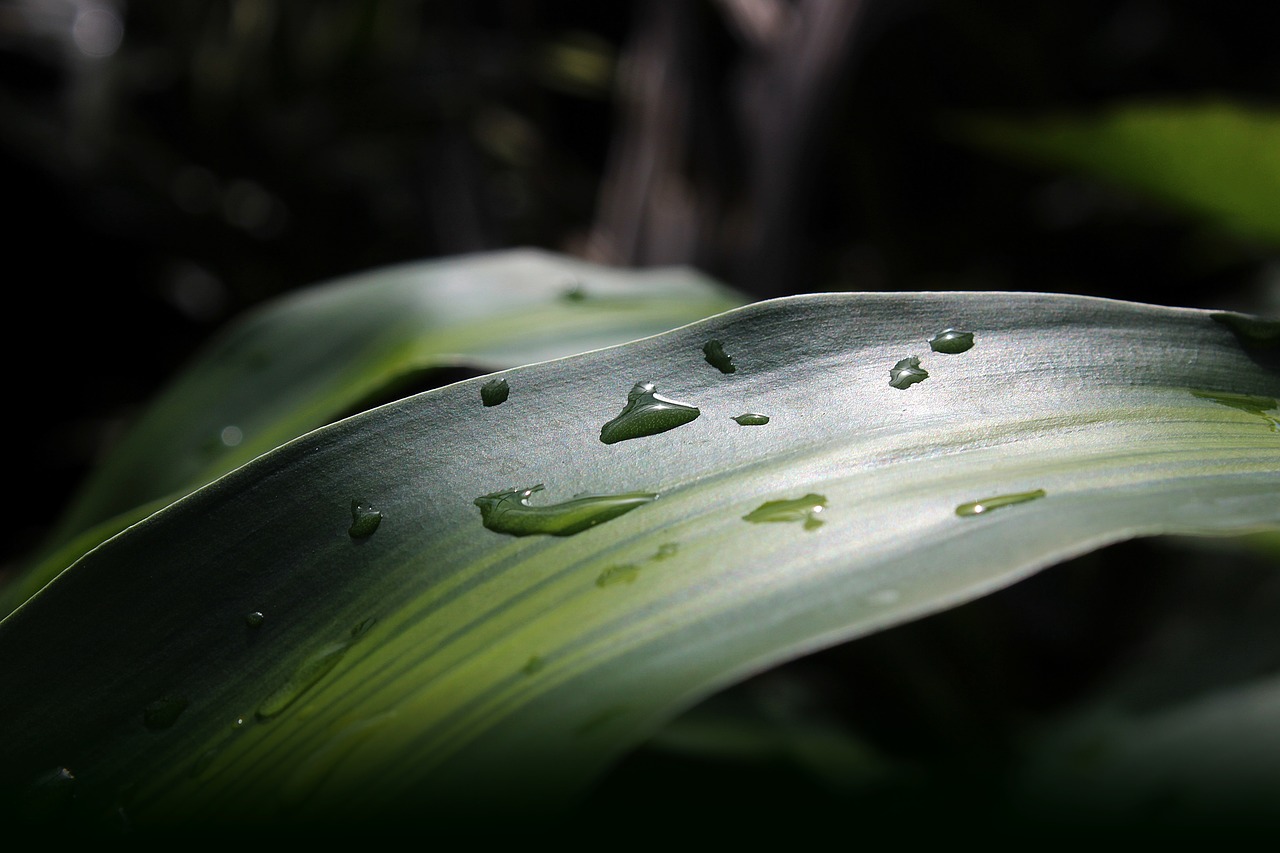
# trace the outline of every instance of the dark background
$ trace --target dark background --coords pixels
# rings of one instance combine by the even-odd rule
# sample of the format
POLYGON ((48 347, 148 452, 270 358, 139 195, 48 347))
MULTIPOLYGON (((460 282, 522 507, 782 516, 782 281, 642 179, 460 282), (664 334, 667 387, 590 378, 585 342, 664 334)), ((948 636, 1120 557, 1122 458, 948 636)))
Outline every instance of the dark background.
MULTIPOLYGON (((56 517, 79 481, 140 408, 218 327, 249 307, 298 287, 385 264, 509 246, 537 246, 616 264, 690 263, 757 297, 823 290, 1034 290, 1089 294, 1171 305, 1274 311, 1278 304, 1273 250, 1202 229, 1182 215, 1088 179, 1022 167, 961 144, 945 130, 947 117, 962 113, 1025 116, 1141 98, 1225 97, 1269 104, 1280 90, 1280 62, 1269 3, 1154 0, 959 0, 520 2, 513 0, 272 2, 8 0, 0 3, 0 180, 5 208, 8 497, 11 503, 0 573, 16 564, 56 517)), ((1135 543, 1078 561, 978 604, 801 662, 775 678, 798 679, 825 704, 893 745, 897 732, 932 727, 915 749, 987 750, 1014 719, 1065 702, 1139 639, 1133 620, 1179 589, 1162 547, 1135 543), (888 660, 926 673, 904 688, 888 660), (847 699, 850 683, 879 691, 877 703, 847 699)))

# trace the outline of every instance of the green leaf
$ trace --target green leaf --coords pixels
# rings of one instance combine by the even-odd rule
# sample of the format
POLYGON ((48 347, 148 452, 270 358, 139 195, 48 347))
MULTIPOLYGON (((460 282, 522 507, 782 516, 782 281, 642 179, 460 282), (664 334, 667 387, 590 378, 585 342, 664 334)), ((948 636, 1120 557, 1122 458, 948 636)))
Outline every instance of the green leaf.
POLYGON ((488 371, 565 356, 654 334, 743 304, 746 299, 690 268, 633 271, 609 268, 537 250, 524 249, 409 264, 377 270, 308 289, 265 305, 231 326, 186 368, 145 413, 81 490, 26 574, 0 591, 0 614, 9 612, 69 564, 66 541, 94 527, 99 533, 80 540, 71 560, 140 517, 137 507, 171 501, 284 442, 388 396, 393 396, 434 368, 463 366, 488 371))
POLYGON ((726 685, 789 658, 970 600, 1068 557, 1126 538, 1166 533, 1235 534, 1280 528, 1275 325, 1234 315, 1041 293, 817 294, 762 302, 631 343, 501 372, 511 392, 501 405, 483 405, 479 377, 403 399, 303 435, 141 521, 89 553, 0 624, 0 684, 4 684, 3 731, 24 733, 0 746, 0 774, 11 789, 66 790, 63 768, 74 776, 76 815, 126 814, 132 825, 253 823, 325 826, 349 821, 451 819, 558 813, 617 758, 678 712, 726 685), (975 333, 972 349, 934 353, 927 342, 948 326, 975 333), (632 404, 636 436, 602 441, 602 428, 632 404), (890 370, 913 356, 928 378, 895 388, 890 370), (717 339, 737 369, 727 374, 706 361, 706 342, 717 339), (360 511, 382 513, 375 531, 360 538, 349 533, 360 511), (746 411, 768 415, 768 424, 741 426, 733 419, 746 411), (573 513, 575 533, 556 523, 561 503, 573 513))
POLYGON ((957 123, 962 137, 985 148, 1044 167, 1091 176, 1141 194, 1252 239, 1280 243, 1280 220, 1275 211, 1275 199, 1280 193, 1280 112, 1271 107, 1205 99, 1198 102, 1126 102, 1093 112, 1065 113, 1025 119, 987 117, 965 119, 957 123))

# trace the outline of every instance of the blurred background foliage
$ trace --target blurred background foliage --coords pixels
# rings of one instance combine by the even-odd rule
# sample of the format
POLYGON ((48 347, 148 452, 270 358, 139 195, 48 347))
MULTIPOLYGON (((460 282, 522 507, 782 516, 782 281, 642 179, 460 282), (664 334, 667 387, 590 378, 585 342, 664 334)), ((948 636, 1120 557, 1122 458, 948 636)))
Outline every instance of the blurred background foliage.
MULTIPOLYGON (((9 417, 11 511, 1 573, 37 543, 88 469, 151 396, 226 320, 271 297, 320 281, 397 262, 526 244, 620 265, 691 264, 758 298, 823 290, 1039 290, 1274 314, 1280 306, 1277 266, 1280 60, 1267 4, 1174 0, 634 0, 604 3, 591 0, 314 0, 3 0, 0 4, 0 181, 7 204, 9 417)), ((806 659, 752 681, 704 709, 722 736, 745 714, 742 740, 684 739, 677 725, 603 790, 601 808, 646 766, 678 762, 687 792, 732 778, 774 795, 862 777, 877 754, 969 768, 1017 749, 1017 732, 1130 672, 1146 673, 1147 701, 1276 671, 1280 647, 1255 626, 1280 614, 1280 591, 1253 552, 1224 553, 1206 545, 1137 542, 1085 557, 969 606, 806 659), (792 737, 798 719, 804 732, 836 732, 842 750, 792 737)))

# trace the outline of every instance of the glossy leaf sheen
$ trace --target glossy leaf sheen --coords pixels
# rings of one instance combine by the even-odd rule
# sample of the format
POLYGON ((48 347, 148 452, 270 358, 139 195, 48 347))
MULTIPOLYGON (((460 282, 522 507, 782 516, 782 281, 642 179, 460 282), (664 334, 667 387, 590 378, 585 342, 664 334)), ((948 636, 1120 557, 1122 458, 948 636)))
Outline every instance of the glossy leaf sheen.
POLYGON ((0 682, 8 695, 42 700, 3 703, 0 727, 25 736, 3 742, 0 771, 13 786, 66 766, 76 775, 85 809, 125 807, 137 825, 179 819, 325 822, 352 816, 500 813, 560 805, 664 720, 720 687, 782 660, 981 596, 1062 559, 1111 542, 1145 534, 1246 532, 1280 526, 1280 436, 1267 418, 1202 394, 1280 398, 1274 351, 1219 314, 1041 293, 818 294, 763 302, 629 344, 504 372, 515 392, 502 406, 484 407, 477 378, 398 401, 307 434, 160 511, 89 554, 0 624, 0 682), (530 505, 567 503, 582 495, 657 493, 657 499, 570 536, 511 536, 485 529, 475 498, 532 483, 546 484, 530 505), (618 412, 618 389, 652 381, 705 415, 669 431, 605 445, 598 432, 618 412), (890 366, 951 324, 974 332, 982 345, 929 362, 929 380, 903 392, 885 381, 890 366), (322 655, 345 642, 344 651, 320 677, 266 720, 252 714, 322 655), (744 521, 759 506, 821 496, 821 525, 744 521), (189 702, 172 726, 158 733, 141 725, 144 707, 175 694, 189 702), (964 503, 1044 489, 1044 497, 966 518, 955 513, 964 503), (382 521, 367 540, 348 536, 353 499, 376 505, 382 521), (706 363, 703 344, 730 340, 740 369, 727 375, 706 363), (768 428, 742 429, 730 419, 754 408, 771 413, 768 428), (251 610, 267 617, 256 630, 243 623, 251 610))

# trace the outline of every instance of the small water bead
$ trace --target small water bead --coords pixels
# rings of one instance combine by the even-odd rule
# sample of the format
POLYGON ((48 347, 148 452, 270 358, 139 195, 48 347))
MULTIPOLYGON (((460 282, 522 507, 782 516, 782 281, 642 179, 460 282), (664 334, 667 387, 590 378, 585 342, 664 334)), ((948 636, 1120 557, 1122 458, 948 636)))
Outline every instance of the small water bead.
POLYGON ((326 645, 305 659, 285 682, 262 701, 256 712, 257 718, 263 720, 273 718, 285 710, 316 684, 336 666, 349 649, 368 629, 375 620, 366 619, 354 627, 346 638, 326 645))
POLYGON ((533 675, 540 671, 545 667, 545 663, 540 656, 535 655, 530 657, 521 669, 521 672, 526 675, 533 675))
POLYGON ((744 413, 744 414, 731 418, 742 426, 757 426, 769 423, 770 417, 756 413, 744 413))
POLYGON ((574 303, 585 301, 588 297, 585 287, 581 282, 574 282, 570 284, 561 292, 560 297, 563 301, 574 303))
POLYGON ((905 389, 928 378, 928 372, 920 367, 919 357, 912 356, 898 361, 890 372, 891 377, 889 384, 893 387, 899 389, 905 389))
POLYGON ((157 731, 170 728, 188 706, 189 702, 186 698, 173 696, 164 696, 147 705, 143 712, 143 722, 146 728, 153 731, 157 731))
POLYGON ((382 519, 382 514, 370 505, 354 498, 351 503, 352 523, 348 531, 350 537, 354 539, 363 539, 373 534, 378 528, 382 519))
POLYGON ((566 536, 572 535, 624 514, 657 498, 658 493, 636 492, 608 495, 591 495, 579 497, 561 503, 542 506, 530 506, 529 499, 533 494, 544 489, 542 483, 528 488, 499 491, 478 497, 472 502, 480 509, 484 526, 493 531, 515 536, 539 534, 566 536))
POLYGON ((1262 396, 1197 390, 1190 392, 1197 398, 1210 400, 1221 405, 1237 409, 1261 417, 1271 425, 1272 431, 1280 432, 1280 422, 1275 415, 1267 414, 1269 410, 1277 409, 1277 399, 1262 396))
POLYGON ((679 547, 678 543, 672 542, 661 544, 656 553, 650 559, 654 561, 661 561, 672 558, 678 553, 679 547))
POLYGON ((725 352, 723 344, 720 340, 713 339, 706 342, 703 348, 706 361, 726 375, 736 372, 736 368, 731 357, 725 352))
POLYGON ((245 622, 247 626, 254 629, 258 628, 263 624, 265 617, 263 613, 259 611, 253 611, 245 615, 245 622))
POLYGON ((225 447, 229 448, 238 446, 243 440, 243 432, 238 426, 232 425, 228 425, 221 430, 219 437, 221 442, 225 447))
POLYGON ((935 352, 946 354, 957 354, 962 353, 972 348, 974 344, 974 336, 972 332, 962 331, 952 328, 946 328, 929 341, 931 349, 935 352))
POLYGON ((968 517, 980 515, 1007 506, 1024 503, 1045 497, 1046 493, 1044 489, 1037 489, 1031 491, 999 495, 959 505, 955 510, 956 515, 963 517, 968 517))
POLYGON ((481 398, 484 406, 491 407, 499 405, 508 399, 510 390, 507 380, 499 378, 487 381, 481 387, 481 398))
POLYGON ((822 495, 811 493, 797 499, 768 501, 741 518, 749 522, 758 523, 801 522, 805 530, 814 530, 824 523, 818 516, 826 509, 827 498, 822 495))
POLYGON ((608 567, 598 576, 595 582, 596 586, 602 588, 619 584, 631 584, 637 579, 639 572, 639 567, 634 564, 622 564, 608 567))
POLYGON ((602 426, 600 440, 606 444, 657 434, 691 422, 701 414, 698 408, 666 398, 656 393, 656 385, 651 382, 641 382, 635 384, 629 393, 627 402, 620 414, 602 426))

